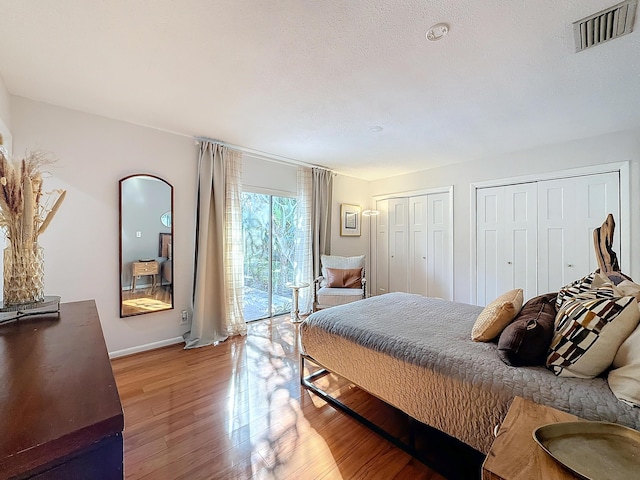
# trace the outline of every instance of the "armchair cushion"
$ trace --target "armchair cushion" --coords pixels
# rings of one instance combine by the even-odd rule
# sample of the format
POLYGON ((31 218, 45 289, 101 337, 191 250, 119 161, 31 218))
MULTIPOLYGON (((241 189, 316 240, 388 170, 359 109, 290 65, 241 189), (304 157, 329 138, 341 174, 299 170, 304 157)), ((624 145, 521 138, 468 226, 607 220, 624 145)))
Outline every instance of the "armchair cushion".
POLYGON ((358 289, 354 288, 335 288, 323 287, 317 291, 318 308, 323 308, 345 304, 362 299, 364 295, 364 290, 361 288, 358 289))
POLYGON ((359 289, 362 288, 362 268, 346 269, 326 268, 328 288, 355 288, 359 289))
POLYGON ((347 257, 335 255, 321 255, 322 273, 321 273, 324 278, 320 286, 324 287, 328 287, 328 278, 326 268, 340 269, 348 269, 365 268, 365 256, 362 255, 347 257))

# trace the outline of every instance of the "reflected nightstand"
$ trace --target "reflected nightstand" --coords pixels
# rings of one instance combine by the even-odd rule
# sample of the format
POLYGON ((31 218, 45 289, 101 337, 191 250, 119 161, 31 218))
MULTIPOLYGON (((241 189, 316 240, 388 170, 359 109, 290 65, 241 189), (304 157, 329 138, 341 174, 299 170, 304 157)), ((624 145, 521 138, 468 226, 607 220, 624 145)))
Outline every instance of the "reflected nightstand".
POLYGON ((156 275, 159 275, 160 271, 160 266, 157 261, 153 260, 154 261, 138 261, 132 263, 132 287, 131 292, 135 294, 136 284, 136 279, 138 276, 151 275, 152 277, 152 291, 155 291, 157 280, 156 275))

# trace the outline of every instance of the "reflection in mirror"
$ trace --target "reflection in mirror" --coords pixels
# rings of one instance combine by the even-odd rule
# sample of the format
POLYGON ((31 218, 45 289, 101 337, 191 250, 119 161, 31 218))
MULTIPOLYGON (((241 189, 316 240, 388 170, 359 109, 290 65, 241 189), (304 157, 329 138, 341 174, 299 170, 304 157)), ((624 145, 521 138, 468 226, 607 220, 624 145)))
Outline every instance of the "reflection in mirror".
POLYGON ((173 187, 163 179, 150 175, 134 175, 120 179, 120 316, 125 317, 166 310, 174 308, 173 299, 173 230, 172 226, 173 196, 173 187))
POLYGON ((172 216, 171 211, 167 211, 162 215, 160 219, 162 224, 167 227, 171 227, 172 223, 172 216))

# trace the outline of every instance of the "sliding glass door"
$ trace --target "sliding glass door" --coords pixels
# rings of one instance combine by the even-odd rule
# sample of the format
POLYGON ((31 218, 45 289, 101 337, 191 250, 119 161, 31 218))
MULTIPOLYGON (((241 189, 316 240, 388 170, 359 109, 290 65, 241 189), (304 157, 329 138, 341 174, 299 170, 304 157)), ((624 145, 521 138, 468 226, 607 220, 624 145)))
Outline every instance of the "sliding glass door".
POLYGON ((291 292, 285 284, 294 280, 295 233, 296 199, 292 198, 260 193, 243 192, 242 199, 244 254, 244 316, 246 321, 256 320, 286 313, 291 310, 291 292))

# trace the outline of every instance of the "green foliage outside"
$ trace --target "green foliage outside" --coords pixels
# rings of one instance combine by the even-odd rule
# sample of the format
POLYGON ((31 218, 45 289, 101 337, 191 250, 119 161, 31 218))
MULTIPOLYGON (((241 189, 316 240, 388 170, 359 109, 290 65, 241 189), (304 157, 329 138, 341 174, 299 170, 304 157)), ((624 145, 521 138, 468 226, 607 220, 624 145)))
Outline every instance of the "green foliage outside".
POLYGON ((269 309, 273 315, 284 313, 290 309, 291 292, 285 284, 294 280, 296 199, 244 192, 242 196, 245 290, 253 294, 245 294, 245 317, 248 310, 260 308, 262 317, 269 317, 269 309), (255 291, 268 293, 269 279, 269 249, 272 244, 272 287, 273 299, 269 308, 269 301, 255 291), (250 305, 254 302, 262 305, 250 305))

